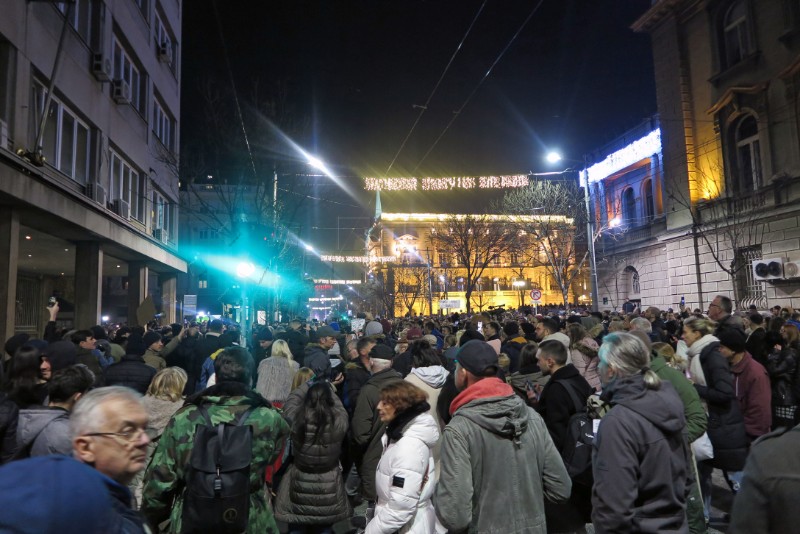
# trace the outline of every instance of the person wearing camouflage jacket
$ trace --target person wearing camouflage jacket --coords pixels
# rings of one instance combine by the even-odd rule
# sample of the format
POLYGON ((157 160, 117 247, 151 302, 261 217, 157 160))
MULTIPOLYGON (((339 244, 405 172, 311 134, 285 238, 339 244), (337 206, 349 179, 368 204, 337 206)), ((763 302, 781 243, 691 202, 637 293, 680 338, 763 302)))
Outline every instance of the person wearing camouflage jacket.
POLYGON ((170 519, 166 532, 181 533, 185 480, 197 427, 206 424, 198 407, 205 404, 212 424, 235 421, 244 411, 253 410, 242 424, 252 426, 252 461, 250 471, 250 503, 248 532, 275 534, 279 532, 273 515, 265 500, 265 470, 280 454, 290 428, 279 412, 265 399, 250 389, 252 373, 252 363, 245 349, 231 346, 216 358, 215 369, 218 383, 187 399, 186 405, 177 412, 164 430, 145 476, 141 511, 155 532, 159 524, 170 519))

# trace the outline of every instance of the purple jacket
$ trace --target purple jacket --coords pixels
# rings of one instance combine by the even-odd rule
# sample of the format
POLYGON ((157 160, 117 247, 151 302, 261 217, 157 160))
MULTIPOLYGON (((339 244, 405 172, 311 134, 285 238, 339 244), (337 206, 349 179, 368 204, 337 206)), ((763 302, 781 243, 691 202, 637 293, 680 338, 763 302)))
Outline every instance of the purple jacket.
POLYGON ((735 395, 739 403, 744 420, 746 433, 752 440, 769 432, 772 423, 771 408, 771 390, 769 377, 764 367, 752 358, 749 353, 745 352, 744 358, 730 369, 733 374, 735 395))

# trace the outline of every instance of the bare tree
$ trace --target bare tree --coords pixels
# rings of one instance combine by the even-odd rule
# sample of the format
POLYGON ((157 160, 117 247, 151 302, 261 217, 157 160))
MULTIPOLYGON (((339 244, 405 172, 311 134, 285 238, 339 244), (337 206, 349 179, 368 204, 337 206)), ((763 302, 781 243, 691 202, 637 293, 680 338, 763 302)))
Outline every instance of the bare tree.
POLYGON ((491 305, 492 304, 492 300, 491 296, 487 296, 483 290, 476 290, 472 295, 471 299, 471 303, 477 308, 479 312, 483 312, 483 309, 491 305))
MULTIPOLYGON (((586 261, 589 254, 583 193, 574 183, 563 181, 542 181, 538 180, 533 182, 526 188, 515 189, 506 193, 499 208, 513 215, 514 224, 518 232, 528 236, 531 241, 538 244, 544 257, 544 266, 561 291, 565 306, 569 307, 569 292, 586 261)), ((592 232, 596 235, 588 237, 594 240, 600 232, 592 232)))
MULTIPOLYGON (((766 302, 742 302, 745 297, 744 290, 737 282, 739 273, 751 265, 746 251, 760 246, 763 240, 765 226, 763 222, 766 203, 766 191, 758 191, 738 195, 733 193, 730 187, 723 189, 711 177, 700 174, 697 181, 701 184, 700 199, 695 201, 682 192, 672 192, 669 197, 678 205, 686 209, 691 216, 693 236, 705 245, 718 267, 729 276, 732 283, 734 300, 738 305, 753 304, 763 306, 766 302)), ((717 175, 724 176, 724 171, 720 168, 717 175)))
POLYGON ((410 313, 418 300, 421 300, 422 304, 421 309, 424 309, 428 295, 428 272, 426 266, 418 266, 403 265, 394 267, 394 273, 397 289, 397 296, 405 308, 407 313, 410 313))
POLYGON ((472 310, 471 303, 471 295, 486 268, 499 256, 509 253, 513 246, 516 236, 514 232, 509 230, 502 217, 492 216, 484 214, 473 214, 469 215, 449 215, 430 237, 435 250, 443 251, 457 262, 454 268, 465 273, 465 295, 468 312, 472 310))

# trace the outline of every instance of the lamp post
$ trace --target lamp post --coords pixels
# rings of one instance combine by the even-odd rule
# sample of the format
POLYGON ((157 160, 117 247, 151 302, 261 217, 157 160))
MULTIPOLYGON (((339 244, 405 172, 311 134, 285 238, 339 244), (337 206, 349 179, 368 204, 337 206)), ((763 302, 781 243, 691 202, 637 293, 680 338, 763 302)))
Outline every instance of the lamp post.
POLYGON ((250 337, 250 310, 248 290, 248 282, 255 272, 255 265, 249 261, 242 261, 237 266, 236 271, 237 277, 241 279, 241 309, 242 335, 242 340, 245 347, 250 337))
MULTIPOLYGON (((591 210, 588 178, 587 167, 587 158, 585 154, 583 160, 572 160, 570 161, 580 162, 583 166, 582 170, 578 171, 579 183, 584 190, 584 194, 587 238, 589 250, 590 269, 592 282, 591 285, 592 311, 598 311, 599 307, 598 296, 598 282, 594 238, 594 225, 591 210)), ((551 150, 546 156, 547 163, 555 164, 564 160, 560 153, 551 150)), ((565 169, 564 172, 575 169, 565 169)))

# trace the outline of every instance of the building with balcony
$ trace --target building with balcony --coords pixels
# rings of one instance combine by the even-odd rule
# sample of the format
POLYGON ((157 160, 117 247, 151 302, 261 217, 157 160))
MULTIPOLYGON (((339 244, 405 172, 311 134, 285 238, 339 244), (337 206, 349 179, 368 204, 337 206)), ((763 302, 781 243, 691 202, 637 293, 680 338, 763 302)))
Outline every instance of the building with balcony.
POLYGON ((0 338, 4 339, 16 331, 41 332, 48 296, 56 295, 62 306, 61 320, 68 326, 85 327, 99 323, 102 317, 135 324, 140 304, 149 296, 168 322, 176 319, 176 274, 186 270, 186 263, 177 253, 177 149, 179 140, 181 0, 147 0, 47 2, 5 1, 0 22, 0 264, 0 338))
POLYGON ((796 263, 800 258, 800 117, 798 104, 800 75, 800 7, 792 0, 656 0, 633 26, 633 30, 651 34, 654 57, 661 150, 660 157, 654 153, 619 176, 610 174, 598 183, 618 183, 622 189, 615 205, 603 204, 600 187, 593 187, 596 215, 619 217, 621 222, 634 221, 619 237, 602 250, 598 257, 599 292, 609 308, 626 299, 639 300, 643 306, 676 307, 683 297, 687 306, 705 308, 717 293, 731 296, 739 307, 785 305, 800 307, 800 278, 788 269, 766 282, 754 272, 753 262, 765 259, 796 263), (635 185, 648 182, 656 185, 649 200, 650 189, 635 185))

